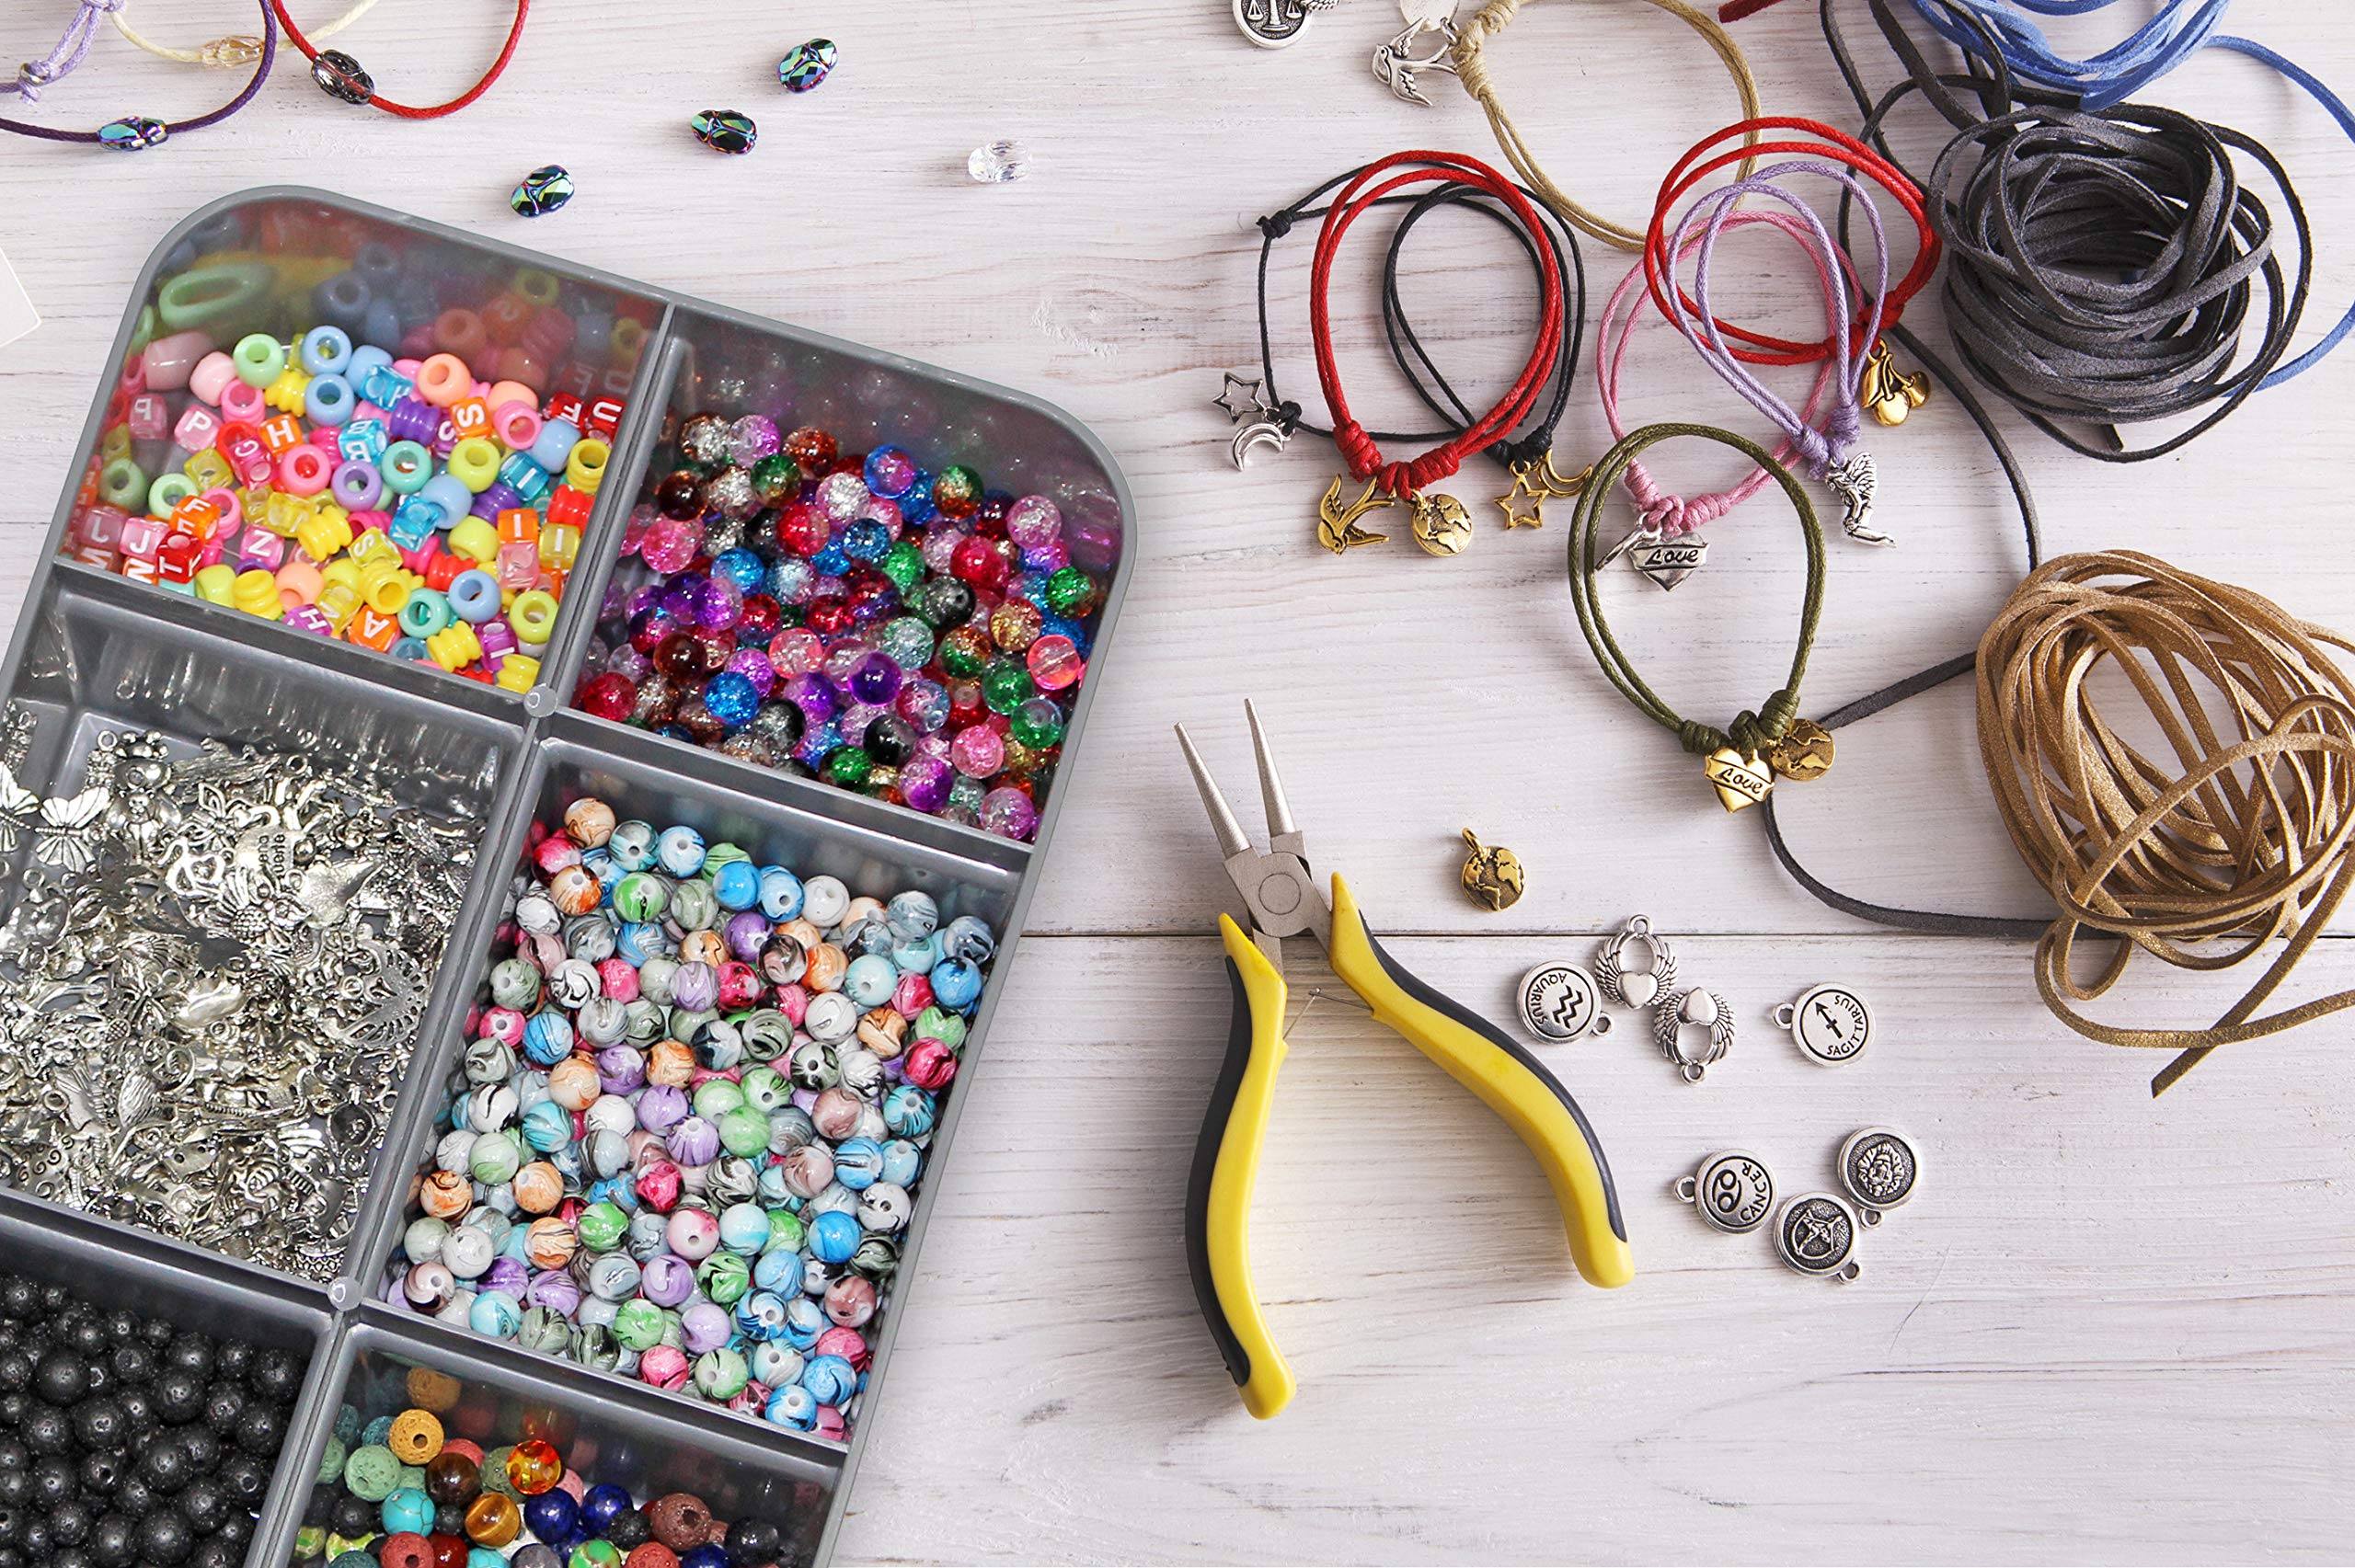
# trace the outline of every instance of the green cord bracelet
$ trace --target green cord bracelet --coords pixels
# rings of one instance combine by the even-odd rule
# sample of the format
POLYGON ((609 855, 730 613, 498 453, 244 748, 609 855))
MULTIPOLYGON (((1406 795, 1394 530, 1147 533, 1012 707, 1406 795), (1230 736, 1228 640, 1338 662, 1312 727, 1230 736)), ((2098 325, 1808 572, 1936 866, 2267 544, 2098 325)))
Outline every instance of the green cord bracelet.
POLYGON ((1776 776, 1812 780, 1830 769, 1834 750, 1829 732, 1798 715, 1799 690, 1821 616, 1826 562, 1820 522, 1807 493, 1797 478, 1763 448, 1741 436, 1703 425, 1671 422, 1641 427, 1620 441, 1596 464, 1573 513, 1568 558, 1570 587, 1581 631, 1608 680, 1639 712, 1677 736, 1684 751, 1704 758, 1704 771, 1729 812, 1754 805, 1770 792, 1776 776), (1636 457, 1659 442, 1682 436, 1717 441, 1742 454, 1779 483, 1797 511, 1807 546, 1808 573, 1798 637, 1786 682, 1754 711, 1743 711, 1724 729, 1682 718, 1639 677, 1606 624, 1594 587, 1595 573, 1607 563, 1597 552, 1603 506, 1636 457))

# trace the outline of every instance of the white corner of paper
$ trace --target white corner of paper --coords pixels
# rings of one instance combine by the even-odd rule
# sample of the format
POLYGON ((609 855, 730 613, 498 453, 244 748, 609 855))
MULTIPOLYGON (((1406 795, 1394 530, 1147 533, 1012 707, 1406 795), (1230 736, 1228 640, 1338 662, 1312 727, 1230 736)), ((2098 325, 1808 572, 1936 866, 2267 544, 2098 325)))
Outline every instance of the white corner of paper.
POLYGON ((4 255, 0 255, 0 349, 33 331, 40 324, 40 318, 30 298, 4 255))

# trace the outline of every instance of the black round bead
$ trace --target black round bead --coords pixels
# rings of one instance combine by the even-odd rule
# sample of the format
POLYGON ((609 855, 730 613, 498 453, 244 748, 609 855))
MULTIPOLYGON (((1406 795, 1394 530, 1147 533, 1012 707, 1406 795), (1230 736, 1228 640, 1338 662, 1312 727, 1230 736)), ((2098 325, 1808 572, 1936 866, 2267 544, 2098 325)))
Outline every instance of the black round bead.
POLYGON ((64 1456, 52 1456, 41 1459, 30 1473, 30 1502, 38 1509, 48 1510, 78 1496, 80 1491, 75 1466, 64 1456))
POLYGON ((74 1409, 73 1417, 75 1436, 85 1450, 95 1452, 111 1451, 125 1447, 129 1437, 129 1428, 121 1403, 110 1398, 86 1399, 74 1409))
POLYGON ((176 1492, 192 1479, 194 1471, 185 1448, 177 1443, 158 1442, 150 1446, 138 1459, 138 1476, 156 1492, 166 1494, 176 1492))
POLYGON ((138 1446, 156 1429, 155 1398, 148 1387, 129 1387, 118 1395, 115 1402, 122 1411, 125 1421, 132 1436, 133 1446, 138 1446))
POLYGON ((32 1402, 29 1395, 20 1390, 0 1394, 0 1428, 12 1429, 21 1422, 31 1407, 32 1402))
POLYGON ((0 1312, 8 1318, 20 1320, 28 1317, 36 1310, 39 1297, 38 1289, 29 1279, 13 1276, 0 1281, 0 1312))
POLYGON ((113 1495, 112 1505, 115 1510, 135 1520, 156 1505, 160 1494, 133 1469, 126 1472, 113 1495))
POLYGON ((618 1516, 605 1532, 604 1539, 626 1553, 652 1539, 651 1526, 642 1510, 632 1509, 618 1516))
POLYGON ((256 1522, 254 1515, 243 1509, 234 1509, 216 1534, 216 1538, 241 1548, 251 1540, 256 1522))
POLYGON ((76 1315, 67 1326, 66 1343, 71 1349, 86 1358, 94 1358, 103 1355, 109 1347, 109 1337, 105 1322, 94 1312, 76 1315))
POLYGON ((179 1494, 177 1505, 193 1531, 201 1536, 209 1536, 220 1528, 236 1506, 224 1489, 212 1477, 201 1474, 179 1494))
POLYGON ((168 1320, 156 1318, 148 1320, 141 1325, 140 1337, 152 1349, 159 1353, 168 1346, 177 1335, 178 1331, 168 1320))
MULTIPOLYGON (((0 1470, 0 1512, 28 1505, 31 1498, 32 1485, 29 1468, 19 1468, 13 1471, 0 1470)), ((20 1444, 16 1450, 20 1456, 27 1452, 20 1444)))
POLYGON ((186 1520, 176 1510, 165 1509, 150 1515, 140 1524, 137 1536, 139 1561, 144 1565, 152 1563, 164 1564, 167 1568, 185 1561, 194 1547, 194 1537, 186 1520))
POLYGON ((191 1478, 211 1473, 217 1468, 226 1448, 222 1439, 203 1425, 192 1425, 178 1432, 178 1441, 188 1461, 191 1478))
POLYGON ((128 1459, 121 1453, 102 1452, 86 1455, 79 1465, 79 1478, 84 1494, 99 1498, 110 1497, 120 1486, 127 1471, 128 1459))
POLYGON ((34 1380, 36 1360, 21 1345, 0 1353, 0 1391, 15 1392, 29 1389, 34 1380))
POLYGON ((78 1548, 87 1540, 97 1517, 87 1504, 78 1498, 71 1498, 61 1502, 52 1508, 49 1516, 53 1537, 61 1547, 78 1548))
POLYGON ((29 1516, 29 1510, 22 1502, 0 1504, 0 1550, 14 1551, 19 1545, 25 1522, 29 1516))
POLYGON ((174 1339, 164 1354, 164 1366, 181 1368, 196 1373, 201 1379, 209 1380, 214 1372, 215 1347, 209 1336, 196 1333, 188 1333, 174 1339))
POLYGON ((247 1376, 257 1356, 257 1348, 246 1341, 233 1340, 220 1345, 216 1351, 216 1371, 219 1375, 235 1378, 247 1376))
POLYGON ((54 1553, 46 1568, 94 1568, 92 1562, 86 1551, 75 1548, 69 1548, 54 1553))
POLYGON ((763 1519, 744 1519, 730 1523, 725 1543, 732 1568, 759 1568, 779 1556, 784 1545, 783 1530, 775 1524, 763 1519))
POLYGON ((270 1348, 254 1356, 247 1379, 256 1392, 271 1401, 291 1401, 299 1391, 304 1372, 303 1363, 288 1351, 270 1348))
POLYGON ((89 1390, 89 1363, 67 1349, 53 1349, 33 1368, 33 1393, 55 1405, 69 1405, 89 1390))
POLYGON ((243 1559, 236 1546, 216 1536, 200 1543, 188 1561, 190 1568, 239 1568, 243 1559))
POLYGON ((455 1503, 447 1503, 435 1505, 434 1533, 464 1537, 465 1533, 465 1506, 455 1503))
POLYGON ((339 1488, 330 1483, 320 1483, 314 1486, 308 1496, 301 1520, 303 1525, 323 1528, 330 1522, 338 1498, 340 1494, 339 1488))
POLYGON ((124 1387, 143 1386, 152 1379, 155 1370, 155 1356, 148 1346, 133 1338, 127 1338, 114 1347, 108 1360, 124 1387))
POLYGON ((36 1455, 63 1454, 68 1451, 73 1440, 72 1422, 63 1411, 49 1405, 37 1405, 19 1425, 19 1433, 27 1448, 36 1455))
POLYGON ((350 1537, 360 1537, 373 1533, 381 1528, 380 1511, 376 1506, 348 1494, 339 1500, 330 1529, 334 1533, 350 1537))
POLYGON ((127 1310, 121 1310, 111 1314, 107 1320, 109 1337, 118 1344, 133 1338, 138 1333, 140 1320, 136 1315, 127 1310))
POLYGON ((201 1419, 212 1431, 225 1437, 233 1433, 240 1417, 247 1412, 249 1403, 248 1397, 241 1382, 223 1378, 215 1380, 208 1390, 201 1419))
POLYGON ((181 1425, 192 1419, 203 1409, 207 1375, 184 1366, 171 1365, 167 1366, 149 1389, 157 1418, 171 1425, 181 1425))
MULTIPOLYGON (((258 1504, 269 1488, 270 1467, 267 1460, 246 1452, 231 1451, 224 1454, 214 1472, 215 1478, 233 1497, 247 1504, 258 1504)), ((377 1527, 373 1527, 350 1533, 364 1534, 373 1532, 377 1527)))
POLYGON ((237 1446, 245 1451, 265 1459, 275 1457, 282 1446, 285 1434, 284 1417, 276 1406, 258 1405, 247 1410, 237 1423, 235 1437, 237 1446))
POLYGON ((131 1568, 137 1560, 136 1529, 131 1520, 120 1513, 109 1513, 101 1516, 94 1527, 86 1548, 92 1560, 102 1568, 131 1568))
POLYGON ((45 1564, 56 1549, 56 1543, 47 1516, 37 1513, 29 1513, 24 1517, 17 1544, 29 1562, 45 1564))

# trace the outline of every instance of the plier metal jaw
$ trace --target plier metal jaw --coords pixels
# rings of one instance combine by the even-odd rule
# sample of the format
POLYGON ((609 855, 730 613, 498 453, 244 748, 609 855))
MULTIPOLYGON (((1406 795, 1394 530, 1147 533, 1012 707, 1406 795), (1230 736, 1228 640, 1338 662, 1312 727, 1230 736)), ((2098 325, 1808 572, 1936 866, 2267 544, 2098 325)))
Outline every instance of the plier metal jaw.
POLYGON ((1251 1195, 1278 1070, 1285 1054, 1282 938, 1313 935, 1335 971, 1381 1020, 1476 1094, 1510 1125, 1538 1159, 1562 1212, 1571 1256, 1583 1277, 1602 1288, 1618 1287, 1632 1277, 1632 1264, 1607 1162, 1585 1116, 1559 1082, 1503 1030, 1423 983, 1381 948, 1340 875, 1332 876, 1329 902, 1309 871, 1304 834, 1293 818, 1256 709, 1246 701, 1269 837, 1268 850, 1256 849, 1181 725, 1177 733, 1207 812, 1223 864, 1241 898, 1249 931, 1223 913, 1220 924, 1233 995, 1229 1044, 1197 1144, 1186 1209, 1186 1245, 1196 1294, 1247 1410, 1263 1419, 1281 1412, 1295 1391, 1292 1375, 1272 1341, 1250 1280, 1247 1236, 1251 1195))

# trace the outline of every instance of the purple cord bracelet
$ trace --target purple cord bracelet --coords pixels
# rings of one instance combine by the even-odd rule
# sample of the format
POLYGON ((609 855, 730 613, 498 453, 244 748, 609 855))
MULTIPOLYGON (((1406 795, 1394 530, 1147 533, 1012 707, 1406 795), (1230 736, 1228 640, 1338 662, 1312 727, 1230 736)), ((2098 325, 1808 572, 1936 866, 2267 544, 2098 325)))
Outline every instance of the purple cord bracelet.
MULTIPOLYGON (((277 54, 277 27, 268 0, 260 0, 262 52, 254 75, 234 99, 213 111, 183 121, 167 122, 142 115, 125 115, 93 132, 75 132, 37 125, 0 117, 0 130, 51 142, 100 145, 121 151, 138 151, 162 143, 169 135, 203 129, 226 120, 252 101, 267 80, 277 54)), ((0 91, 17 93, 27 103, 38 102, 40 90, 70 72, 86 56, 99 16, 121 9, 123 0, 80 0, 81 8, 57 46, 45 60, 23 64, 14 84, 0 84, 0 91)))

